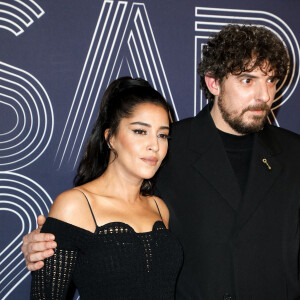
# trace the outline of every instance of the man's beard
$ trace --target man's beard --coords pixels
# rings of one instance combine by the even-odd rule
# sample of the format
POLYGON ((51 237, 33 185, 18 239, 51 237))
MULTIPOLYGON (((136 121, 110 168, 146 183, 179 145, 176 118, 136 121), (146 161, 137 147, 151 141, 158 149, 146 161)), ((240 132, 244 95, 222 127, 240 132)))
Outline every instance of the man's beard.
POLYGON ((221 94, 218 98, 218 106, 224 121, 228 123, 230 127, 240 134, 248 134, 257 132, 262 129, 267 121, 267 118, 270 111, 270 107, 265 103, 263 102, 257 105, 249 106, 243 110, 240 114, 236 116, 229 112, 225 106, 221 94), (252 123, 246 123, 243 119, 244 114, 248 111, 257 111, 262 110, 266 112, 265 115, 252 115, 252 123))

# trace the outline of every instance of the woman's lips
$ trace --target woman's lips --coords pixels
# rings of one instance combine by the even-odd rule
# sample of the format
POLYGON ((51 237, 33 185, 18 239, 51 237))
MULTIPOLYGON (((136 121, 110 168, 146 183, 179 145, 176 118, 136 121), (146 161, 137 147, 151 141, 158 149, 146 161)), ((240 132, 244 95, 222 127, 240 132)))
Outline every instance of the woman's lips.
POLYGON ((145 157, 140 159, 145 162, 147 164, 151 166, 155 166, 157 164, 158 160, 157 158, 153 157, 145 157))

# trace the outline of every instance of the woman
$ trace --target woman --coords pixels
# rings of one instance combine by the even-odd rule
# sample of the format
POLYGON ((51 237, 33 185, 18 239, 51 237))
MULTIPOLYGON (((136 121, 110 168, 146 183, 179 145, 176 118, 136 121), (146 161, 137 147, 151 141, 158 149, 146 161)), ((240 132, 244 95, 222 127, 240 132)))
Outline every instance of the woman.
POLYGON ((74 181, 75 188, 64 192, 56 198, 50 210, 48 218, 42 230, 54 234, 58 245, 53 256, 46 259, 44 267, 33 273, 31 293, 31 299, 65 299, 69 285, 72 280, 78 289, 82 299, 173 299, 176 279, 182 262, 182 251, 178 242, 168 229, 169 212, 162 200, 152 195, 152 179, 166 155, 168 147, 169 129, 169 108, 163 97, 144 80, 124 77, 111 83, 104 94, 97 119, 88 141, 74 181))

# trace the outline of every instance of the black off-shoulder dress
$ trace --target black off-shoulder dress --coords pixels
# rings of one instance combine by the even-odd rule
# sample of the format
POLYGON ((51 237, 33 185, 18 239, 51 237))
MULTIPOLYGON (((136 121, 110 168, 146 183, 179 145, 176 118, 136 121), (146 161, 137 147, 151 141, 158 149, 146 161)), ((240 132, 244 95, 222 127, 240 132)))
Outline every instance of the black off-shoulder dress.
MULTIPOLYGON (((121 222, 113 222, 97 227, 94 233, 56 219, 48 217, 42 231, 54 234, 58 245, 53 256, 45 260, 45 264, 43 268, 32 273, 31 299, 65 299, 70 282, 74 282, 82 299, 92 300, 98 299, 174 299, 176 279, 182 264, 182 249, 177 239, 165 226, 161 219, 154 223, 152 231, 148 232, 138 233, 129 225, 121 222)), ((95 223, 96 223, 92 210, 91 210, 95 223)))

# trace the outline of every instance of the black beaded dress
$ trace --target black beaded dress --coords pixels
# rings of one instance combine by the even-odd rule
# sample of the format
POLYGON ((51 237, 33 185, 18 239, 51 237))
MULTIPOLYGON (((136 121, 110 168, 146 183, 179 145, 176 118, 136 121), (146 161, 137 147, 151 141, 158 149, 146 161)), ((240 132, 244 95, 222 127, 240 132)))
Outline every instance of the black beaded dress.
POLYGON ((75 283, 82 300, 105 299, 174 299, 176 279, 182 264, 182 249, 177 239, 165 226, 162 220, 155 221, 152 231, 148 232, 138 233, 128 224, 120 222, 112 222, 98 227, 92 210, 91 210, 96 226, 94 233, 54 218, 48 217, 41 231, 54 234, 58 245, 53 256, 45 260, 45 264, 43 268, 32 273, 31 299, 65 299, 71 280, 75 283))

